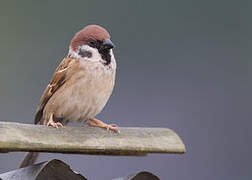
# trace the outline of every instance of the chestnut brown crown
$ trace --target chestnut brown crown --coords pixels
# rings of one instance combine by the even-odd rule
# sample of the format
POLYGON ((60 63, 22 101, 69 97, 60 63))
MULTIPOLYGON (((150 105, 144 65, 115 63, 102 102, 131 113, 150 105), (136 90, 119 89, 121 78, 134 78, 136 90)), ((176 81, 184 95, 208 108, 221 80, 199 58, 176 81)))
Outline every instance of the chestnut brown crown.
POLYGON ((98 25, 88 25, 78 32, 75 35, 71 41, 70 48, 71 46, 72 50, 76 51, 80 45, 86 43, 91 39, 95 40, 104 41, 106 39, 110 39, 110 36, 107 30, 102 27, 98 25))

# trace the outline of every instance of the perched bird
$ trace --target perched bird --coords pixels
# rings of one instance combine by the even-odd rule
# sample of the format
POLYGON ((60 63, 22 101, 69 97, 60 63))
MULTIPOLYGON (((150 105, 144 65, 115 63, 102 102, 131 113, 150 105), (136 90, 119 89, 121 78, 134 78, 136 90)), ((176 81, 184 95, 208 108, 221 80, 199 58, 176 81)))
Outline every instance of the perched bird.
MULTIPOLYGON (((50 126, 57 128, 65 125, 69 122, 84 122, 89 121, 88 125, 98 127, 105 128, 112 131, 119 132, 117 124, 107 124, 95 118, 96 115, 101 112, 108 100, 112 92, 115 83, 116 67, 116 63, 112 49, 113 49, 114 45, 110 39, 109 33, 103 28, 97 25, 88 25, 78 32, 75 35, 71 41, 68 55, 64 58, 55 71, 49 84, 46 88, 40 100, 35 117, 35 124, 38 124, 50 126)), ((40 152, 28 152, 21 163, 20 168, 33 164, 36 160, 40 152)))

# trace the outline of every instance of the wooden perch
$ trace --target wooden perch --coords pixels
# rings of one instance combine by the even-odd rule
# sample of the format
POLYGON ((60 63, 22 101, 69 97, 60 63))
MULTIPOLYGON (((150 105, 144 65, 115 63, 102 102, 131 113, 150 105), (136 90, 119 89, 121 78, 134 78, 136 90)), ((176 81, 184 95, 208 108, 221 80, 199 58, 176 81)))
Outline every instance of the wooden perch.
POLYGON ((174 131, 166 128, 120 128, 120 134, 119 134, 99 128, 91 127, 79 127, 67 126, 57 129, 40 125, 35 125, 4 122, 0 122, 0 152, 23 151, 33 151, 44 152, 65 153, 91 154, 102 155, 145 155, 148 153, 185 153, 185 147, 182 141, 174 131))

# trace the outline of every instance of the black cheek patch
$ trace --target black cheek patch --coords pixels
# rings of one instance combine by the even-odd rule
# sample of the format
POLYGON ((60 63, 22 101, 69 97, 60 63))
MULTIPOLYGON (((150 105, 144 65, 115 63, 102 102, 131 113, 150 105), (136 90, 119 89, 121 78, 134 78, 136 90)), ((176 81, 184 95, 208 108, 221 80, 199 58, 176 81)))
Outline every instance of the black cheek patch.
POLYGON ((91 58, 92 57, 92 53, 90 51, 84 50, 80 50, 78 54, 82 57, 85 58, 83 57, 91 58))

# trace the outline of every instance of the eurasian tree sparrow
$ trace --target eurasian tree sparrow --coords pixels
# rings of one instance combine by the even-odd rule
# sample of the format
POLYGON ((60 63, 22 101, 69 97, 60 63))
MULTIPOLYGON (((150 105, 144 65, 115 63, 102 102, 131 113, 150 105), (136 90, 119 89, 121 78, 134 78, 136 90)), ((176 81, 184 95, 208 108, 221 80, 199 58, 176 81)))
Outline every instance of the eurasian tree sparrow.
MULTIPOLYGON (((49 84, 45 90, 42 96, 35 115, 35 124, 51 126, 56 128, 65 125, 69 122, 73 122, 77 121, 81 122, 90 121, 89 125, 104 128, 118 132, 118 127, 114 124, 108 125, 97 119, 95 119, 95 116, 102 111, 110 96, 114 87, 116 70, 116 63, 112 49, 114 45, 110 39, 109 33, 103 28, 97 25, 88 25, 80 31, 75 34, 70 44, 68 55, 64 58, 55 71, 49 84)), ((19 166, 24 167, 34 163, 39 153, 37 152, 29 152, 19 166)))

